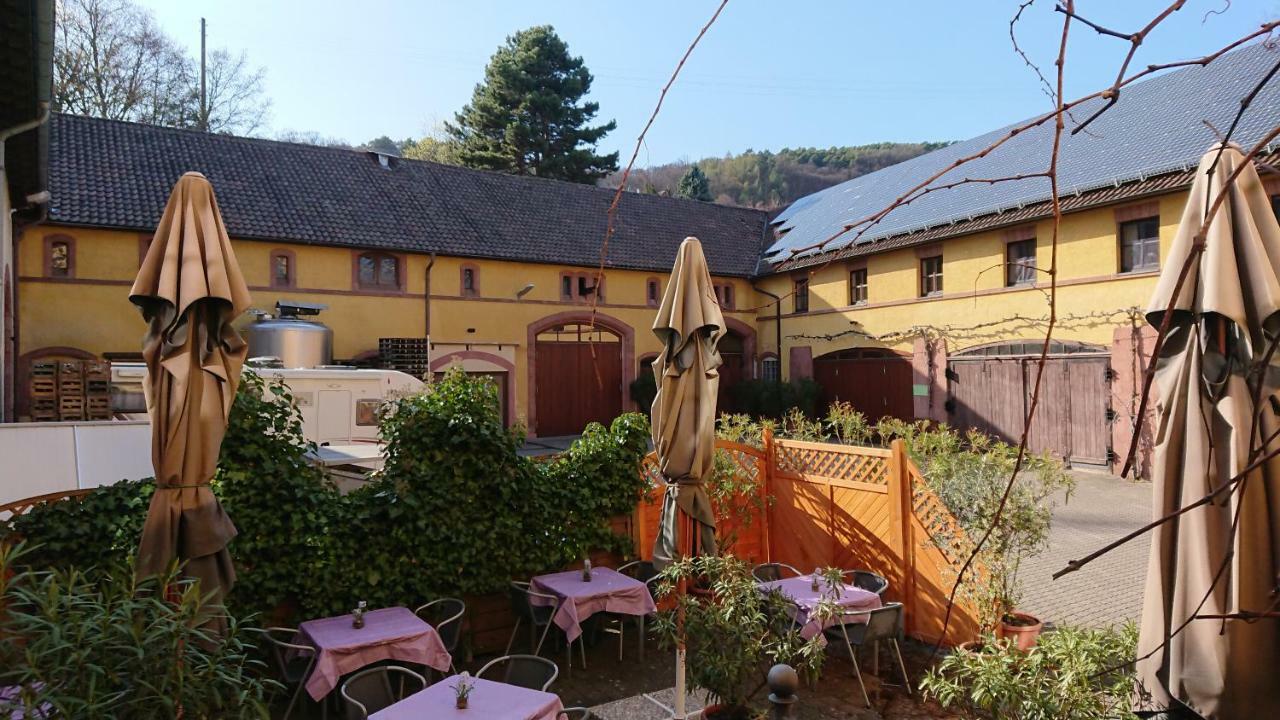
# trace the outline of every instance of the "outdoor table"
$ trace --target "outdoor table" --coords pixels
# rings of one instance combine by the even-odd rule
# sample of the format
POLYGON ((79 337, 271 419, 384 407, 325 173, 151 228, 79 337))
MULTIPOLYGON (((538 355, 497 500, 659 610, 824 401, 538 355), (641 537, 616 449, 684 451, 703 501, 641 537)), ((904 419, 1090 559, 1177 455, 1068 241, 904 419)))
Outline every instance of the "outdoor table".
MULTIPOLYGON (((594 568, 591 581, 584 581, 581 569, 533 577, 529 587, 536 592, 552 595, 560 599, 560 606, 552 620, 564 631, 569 642, 576 640, 582 633, 581 623, 595 613, 603 611, 625 615, 643 616, 656 611, 656 606, 646 584, 608 568, 594 568)), ((546 606, 552 603, 546 599, 531 595, 530 604, 546 606)))
POLYGON ((457 710, 454 689, 458 676, 453 675, 369 716, 371 720, 410 720, 446 718, 497 720, 556 720, 557 715, 563 708, 561 699, 555 694, 479 678, 470 678, 475 687, 468 700, 468 709, 457 710))
MULTIPOLYGON (((756 583, 759 590, 766 593, 777 591, 794 603, 792 610, 793 618, 801 625, 800 634, 806 640, 819 636, 826 628, 841 624, 842 618, 838 616, 822 620, 811 615, 831 589, 824 578, 819 578, 820 590, 812 590, 812 574, 773 581, 756 583)), ((880 597, 875 593, 842 583, 839 598, 833 598, 842 609, 855 610, 877 610, 882 604, 880 597)), ((845 619, 844 622, 867 622, 866 615, 845 619)))
POLYGON ((318 702, 337 686, 342 676, 382 660, 393 660, 425 665, 443 673, 450 670, 451 657, 436 630, 404 606, 366 611, 364 628, 352 628, 352 615, 346 615, 307 621, 300 625, 295 642, 317 647, 316 663, 306 683, 307 692, 318 702))

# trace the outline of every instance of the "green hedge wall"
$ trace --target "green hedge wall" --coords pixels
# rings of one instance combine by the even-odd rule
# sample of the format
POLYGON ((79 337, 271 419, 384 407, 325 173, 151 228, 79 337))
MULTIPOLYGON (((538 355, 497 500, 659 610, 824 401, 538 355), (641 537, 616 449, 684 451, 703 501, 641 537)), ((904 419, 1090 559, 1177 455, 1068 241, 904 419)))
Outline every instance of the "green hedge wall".
MULTIPOLYGON (((610 517, 630 512, 643 486, 638 464, 647 450, 648 418, 638 414, 620 415, 609 429, 593 423, 567 453, 547 463, 518 456, 523 431, 502 427, 496 390, 490 382, 455 372, 430 386, 427 392, 397 400, 383 409, 382 434, 388 445, 388 462, 372 482, 344 497, 306 459, 300 419, 287 388, 247 373, 234 405, 213 488, 240 532, 231 547, 239 578, 228 604, 237 614, 285 610, 307 616, 345 612, 361 599, 373 605, 409 604, 444 595, 500 591, 509 579, 565 566, 595 547, 628 553, 630 538, 615 537, 609 528, 610 517)), ((23 560, 30 566, 102 568, 133 554, 154 485, 150 479, 101 488, 79 501, 49 503, 7 523, 0 534, 25 538, 33 549, 23 560)))

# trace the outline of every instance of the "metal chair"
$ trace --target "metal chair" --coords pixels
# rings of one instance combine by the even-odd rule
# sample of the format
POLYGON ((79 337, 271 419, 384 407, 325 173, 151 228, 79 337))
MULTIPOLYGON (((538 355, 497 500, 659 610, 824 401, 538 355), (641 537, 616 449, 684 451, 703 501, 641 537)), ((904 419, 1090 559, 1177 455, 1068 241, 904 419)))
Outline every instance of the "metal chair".
POLYGON ((558 668, 554 662, 540 656, 519 654, 501 656, 485 664, 476 674, 476 678, 483 678, 495 667, 494 674, 500 673, 500 682, 545 692, 558 676, 558 668))
POLYGON ((562 709, 557 713, 556 720, 590 720, 592 716, 589 710, 584 707, 572 707, 562 709))
POLYGON ((419 674, 402 667, 391 665, 383 665, 362 670, 351 675, 340 687, 340 693, 345 705, 347 720, 367 720, 370 713, 377 712, 397 702, 410 694, 403 691, 405 680, 418 683, 416 693, 426 687, 426 680, 419 674), (400 690, 398 694, 392 690, 391 673, 400 675, 400 690))
POLYGON ((840 624, 826 629, 823 634, 828 640, 843 641, 849 653, 867 708, 871 705, 858 665, 855 649, 872 642, 874 650, 873 674, 879 676, 879 641, 884 640, 892 642, 906 690, 911 695, 911 688, 898 642, 904 638, 903 619, 903 605, 894 601, 874 610, 846 610, 840 613, 840 624), (864 617, 866 622, 859 622, 864 617))
MULTIPOLYGON (((637 560, 625 564, 617 568, 617 572, 642 582, 646 585, 651 596, 656 598, 656 586, 662 577, 659 572, 650 561, 637 560)), ((633 619, 637 622, 639 637, 639 657, 642 661, 645 656, 645 616, 636 616, 607 613, 606 617, 608 621, 617 623, 617 631, 619 636, 618 653, 618 661, 623 660, 624 629, 627 620, 633 619)))
POLYGON ((450 670, 456 672, 452 658, 455 654, 461 637, 461 632, 466 609, 465 601, 455 598, 442 598, 427 603, 419 607, 414 611, 417 616, 432 626, 439 635, 446 650, 450 653, 451 659, 450 670))
POLYGON ((315 647, 290 642, 297 634, 297 628, 269 627, 258 631, 268 643, 271 662, 287 690, 290 686, 296 686, 282 720, 287 720, 303 691, 304 686, 317 660, 317 651, 315 647))
MULTIPOLYGON (((530 625, 530 649, 534 655, 539 655, 548 633, 554 625, 553 619, 562 601, 556 596, 531 590, 529 582, 517 582, 510 583, 509 591, 512 611, 517 620, 504 654, 509 655, 516 636, 522 623, 528 621, 530 625), (538 598, 550 604, 533 604, 530 598, 538 598), (542 627, 542 634, 538 635, 537 629, 542 627)), ((572 643, 566 638, 567 667, 572 668, 572 643)), ((586 668, 585 643, 580 636, 580 652, 584 670, 586 668)))
POLYGON ((882 596, 889 586, 888 580, 883 576, 867 570, 846 570, 841 573, 845 582, 856 587, 882 596))
POLYGON ((794 567, 784 563, 764 563, 758 565, 753 568, 752 573, 757 582, 770 582, 779 580, 789 577, 797 577, 803 574, 794 567), (784 575, 784 570, 790 573, 789 575, 784 575))

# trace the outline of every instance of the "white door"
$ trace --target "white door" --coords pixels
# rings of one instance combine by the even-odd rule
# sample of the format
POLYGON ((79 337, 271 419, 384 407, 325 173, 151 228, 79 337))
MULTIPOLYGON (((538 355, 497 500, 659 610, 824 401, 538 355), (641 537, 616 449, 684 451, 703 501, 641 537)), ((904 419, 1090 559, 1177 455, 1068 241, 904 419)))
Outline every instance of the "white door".
POLYGON ((317 408, 318 442, 349 441, 351 437, 352 411, 352 398, 350 390, 321 390, 318 394, 317 408))

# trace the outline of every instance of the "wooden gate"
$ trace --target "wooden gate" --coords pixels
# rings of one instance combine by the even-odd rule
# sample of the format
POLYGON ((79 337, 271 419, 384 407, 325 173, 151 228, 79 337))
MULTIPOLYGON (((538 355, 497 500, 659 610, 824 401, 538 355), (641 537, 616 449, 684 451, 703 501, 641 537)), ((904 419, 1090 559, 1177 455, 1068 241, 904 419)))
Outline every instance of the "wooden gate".
MULTIPOLYGON (((1110 403, 1109 356, 1095 353, 1051 356, 1046 360, 1037 410, 1027 443, 1033 452, 1048 452, 1076 464, 1105 465, 1108 461, 1110 433, 1109 416, 1110 403)), ((1007 442, 1016 443, 1020 440, 1035 383, 1039 358, 1027 356, 976 357, 952 357, 948 362, 950 424, 963 429, 973 428, 993 435, 1007 442)))
POLYGON ((833 401, 842 400, 850 403, 873 423, 886 415, 906 420, 914 420, 914 405, 912 393, 913 370, 907 358, 896 355, 868 357, 865 350, 847 350, 814 358, 814 378, 822 388, 820 413, 833 401))
POLYGON ((607 425, 622 412, 622 376, 621 343, 617 337, 600 330, 560 328, 560 332, 548 332, 536 340, 536 386, 533 393, 537 409, 537 433, 542 437, 579 434, 588 423, 594 421, 607 425))

